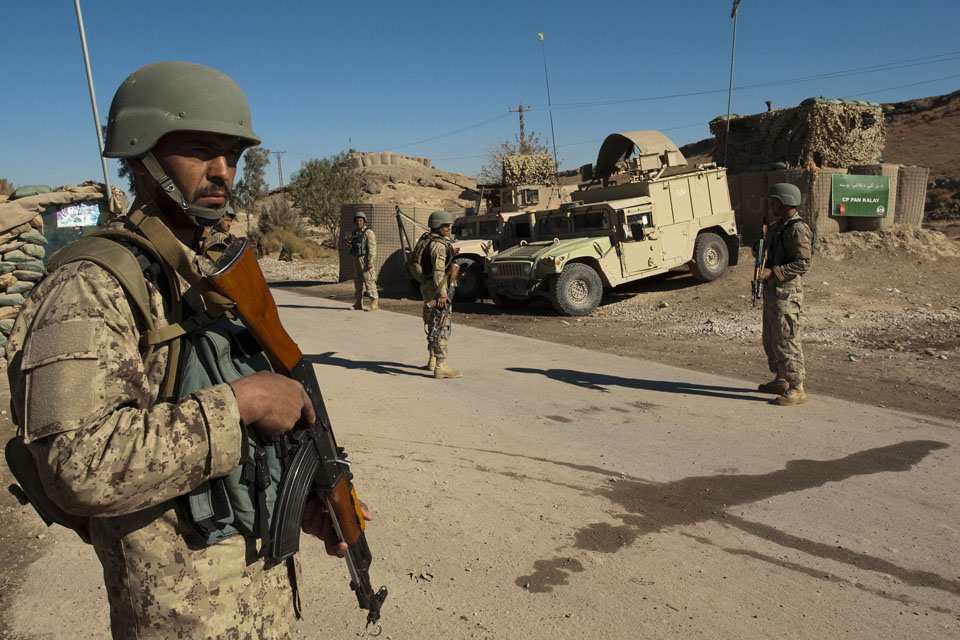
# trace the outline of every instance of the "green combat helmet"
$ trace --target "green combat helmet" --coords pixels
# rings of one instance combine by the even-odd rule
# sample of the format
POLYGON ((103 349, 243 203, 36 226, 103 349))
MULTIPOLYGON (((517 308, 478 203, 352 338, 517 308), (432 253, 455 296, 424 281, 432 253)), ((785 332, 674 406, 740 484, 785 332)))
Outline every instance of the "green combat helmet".
POLYGON ((454 221, 451 213, 444 210, 438 210, 431 213, 428 218, 428 227, 432 230, 437 229, 444 225, 452 225, 454 221))
POLYGON ((252 131, 249 105, 239 86, 225 74, 209 67, 189 62, 175 61, 151 64, 136 70, 125 79, 115 94, 108 117, 104 156, 110 158, 139 158, 163 192, 177 204, 195 225, 208 226, 216 223, 224 214, 223 209, 205 208, 188 203, 173 182, 162 169, 152 152, 159 139, 169 132, 194 131, 239 137, 243 148, 260 144, 260 138, 252 131))
POLYGON ((799 207, 801 204, 801 193, 798 187, 789 183, 776 183, 769 188, 768 197, 780 200, 783 205, 790 207, 799 207))
POLYGON ((367 222, 367 218, 366 214, 362 211, 356 211, 353 217, 354 221, 359 218, 365 220, 363 221, 367 222))

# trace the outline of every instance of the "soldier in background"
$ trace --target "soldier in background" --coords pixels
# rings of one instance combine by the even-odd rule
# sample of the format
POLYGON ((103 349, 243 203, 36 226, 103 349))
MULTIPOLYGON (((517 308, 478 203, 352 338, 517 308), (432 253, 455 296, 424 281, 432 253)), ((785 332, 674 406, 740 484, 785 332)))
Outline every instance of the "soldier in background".
POLYGON ((349 236, 345 237, 344 241, 353 260, 355 292, 355 303, 353 308, 357 310, 363 310, 363 297, 365 292, 372 300, 368 310, 373 311, 379 310, 375 268, 376 254, 376 238, 373 230, 366 226, 366 214, 358 210, 354 216, 355 228, 349 236))
POLYGON ((779 183, 772 186, 768 193, 768 214, 775 219, 768 229, 766 238, 769 248, 765 265, 760 277, 763 282, 763 326, 762 339, 770 370, 775 374, 774 380, 758 386, 760 392, 779 394, 774 403, 783 406, 802 404, 807 399, 803 387, 805 371, 800 335, 800 318, 803 298, 802 277, 810 268, 812 260, 812 230, 798 215, 798 208, 801 203, 801 192, 796 186, 788 183, 779 183))
MULTIPOLYGON (((452 301, 448 295, 448 281, 450 269, 456 253, 449 239, 449 235, 453 222, 453 215, 447 211, 439 210, 431 213, 428 219, 428 226, 430 230, 429 240, 423 252, 421 263, 423 279, 420 289, 424 300, 423 315, 425 326, 429 327, 434 308, 452 308, 452 301)), ((438 339, 432 342, 428 339, 429 359, 427 369, 432 370, 436 379, 461 377, 463 372, 449 368, 446 363, 448 351, 447 346, 452 327, 450 317, 448 313, 444 329, 438 339)))
POLYGON ((231 227, 236 218, 236 214, 232 206, 228 204, 225 209, 224 215, 218 223, 211 228, 211 235, 215 242, 221 242, 227 245, 231 244, 236 240, 236 236, 231 233, 231 227))

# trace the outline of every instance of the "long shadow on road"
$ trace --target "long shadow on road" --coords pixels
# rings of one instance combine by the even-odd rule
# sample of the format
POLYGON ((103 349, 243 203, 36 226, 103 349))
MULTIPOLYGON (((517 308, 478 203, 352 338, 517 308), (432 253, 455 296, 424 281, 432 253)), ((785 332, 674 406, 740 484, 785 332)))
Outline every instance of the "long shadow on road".
POLYGON ((505 370, 520 373, 539 374, 558 381, 595 391, 609 392, 609 388, 614 386, 666 393, 677 393, 762 402, 768 402, 772 396, 758 397, 755 389, 747 387, 730 387, 707 385, 676 381, 637 379, 606 374, 586 372, 567 369, 540 369, 512 367, 505 370))
POLYGON ((427 371, 418 365, 386 361, 356 361, 334 356, 335 352, 325 352, 327 353, 306 355, 305 359, 314 364, 326 365, 348 369, 360 369, 379 374, 396 375, 404 375, 433 378, 433 373, 427 371))
MULTIPOLYGON (((726 512, 730 507, 748 504, 785 494, 807 490, 854 477, 879 473, 907 472, 934 451, 950 446, 938 441, 915 440, 861 451, 833 460, 795 460, 787 462, 783 469, 764 474, 696 476, 662 484, 635 478, 610 478, 609 483, 592 491, 616 505, 623 511, 613 516, 623 523, 593 522, 575 530, 573 548, 602 553, 614 553, 630 545, 640 537, 679 527, 713 520, 734 527, 769 542, 813 556, 892 576, 909 585, 932 588, 960 596, 960 580, 948 578, 929 571, 903 567, 885 559, 792 535, 766 524, 751 522, 726 512)), ((556 586, 567 584, 571 573, 585 570, 580 562, 569 555, 535 561, 532 574, 519 576, 514 583, 532 592, 549 592, 556 586)), ((778 566, 828 580, 837 580, 820 569, 815 571, 797 564, 780 562, 778 566)), ((736 549, 726 551, 765 561, 774 561, 762 554, 736 549)), ((863 589, 885 598, 904 600, 883 590, 870 589, 858 584, 863 589)), ((708 540, 694 537, 699 541, 709 544, 708 540)))

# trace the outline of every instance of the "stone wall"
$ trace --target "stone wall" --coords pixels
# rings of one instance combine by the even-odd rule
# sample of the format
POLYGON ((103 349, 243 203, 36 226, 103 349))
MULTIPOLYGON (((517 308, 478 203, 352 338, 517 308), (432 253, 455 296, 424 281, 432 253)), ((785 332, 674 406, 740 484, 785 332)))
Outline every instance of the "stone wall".
POLYGON ((387 165, 398 165, 410 163, 419 164, 427 168, 431 168, 432 162, 429 158, 419 157, 398 154, 387 151, 385 152, 353 152, 348 155, 347 160, 349 166, 356 169, 374 166, 387 165))

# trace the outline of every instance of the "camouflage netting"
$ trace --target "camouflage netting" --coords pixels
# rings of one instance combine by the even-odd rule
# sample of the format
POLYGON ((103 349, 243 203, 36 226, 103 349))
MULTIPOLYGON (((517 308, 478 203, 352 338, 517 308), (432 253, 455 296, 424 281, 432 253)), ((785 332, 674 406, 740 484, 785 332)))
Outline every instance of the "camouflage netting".
POLYGON ((810 100, 799 106, 746 116, 731 117, 729 146, 726 146, 726 119, 718 118, 710 122, 710 128, 716 139, 715 160, 722 163, 725 145, 727 149, 727 166, 733 169, 740 169, 766 162, 785 162, 790 167, 826 167, 845 168, 855 165, 876 163, 885 143, 885 126, 881 106, 875 103, 810 100))
POLYGON ((534 184, 552 185, 556 183, 556 172, 552 157, 546 153, 527 155, 509 155, 503 157, 502 182, 503 186, 514 186, 534 184))

